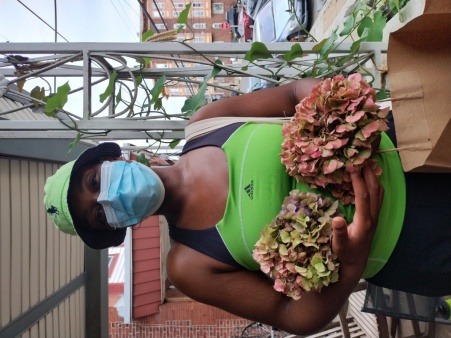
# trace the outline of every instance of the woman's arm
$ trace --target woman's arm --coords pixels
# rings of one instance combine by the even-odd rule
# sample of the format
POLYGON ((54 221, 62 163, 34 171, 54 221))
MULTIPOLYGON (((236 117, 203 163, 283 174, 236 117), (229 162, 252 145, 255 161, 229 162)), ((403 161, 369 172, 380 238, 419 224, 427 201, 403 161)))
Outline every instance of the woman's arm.
POLYGON ((180 244, 176 244, 171 250, 168 262, 168 270, 169 278, 176 288, 194 300, 211 305, 243 318, 273 326, 292 334, 304 335, 313 334, 328 324, 338 313, 359 281, 360 275, 358 271, 348 271, 347 267, 341 270, 339 282, 333 284, 323 289, 321 293, 311 292, 306 292, 300 300, 294 300, 273 289, 273 281, 268 277, 259 271, 238 270, 227 272, 214 268, 216 262, 212 264, 213 259, 180 244), (173 258, 178 250, 177 259, 178 263, 172 263, 173 258))
POLYGON ((203 107, 196 112, 190 120, 188 124, 198 121, 209 118, 230 116, 231 117, 288 117, 293 115, 295 111, 295 105, 299 103, 303 98, 309 95, 313 87, 317 85, 320 80, 312 78, 307 78, 295 81, 282 86, 269 88, 238 96, 222 99, 211 103, 203 107))
POLYGON ((215 306, 242 317, 274 326, 294 334, 310 334, 319 330, 335 317, 359 281, 365 267, 379 212, 383 197, 383 191, 376 176, 368 165, 359 173, 352 173, 351 176, 356 197, 356 211, 352 223, 348 226, 343 218, 339 217, 334 218, 332 247, 340 262, 340 276, 339 281, 326 287, 320 292, 306 292, 300 300, 294 300, 274 290, 272 281, 262 273, 243 270, 234 270, 228 266, 180 244, 174 245, 168 257, 168 274, 175 286, 191 298, 215 306))

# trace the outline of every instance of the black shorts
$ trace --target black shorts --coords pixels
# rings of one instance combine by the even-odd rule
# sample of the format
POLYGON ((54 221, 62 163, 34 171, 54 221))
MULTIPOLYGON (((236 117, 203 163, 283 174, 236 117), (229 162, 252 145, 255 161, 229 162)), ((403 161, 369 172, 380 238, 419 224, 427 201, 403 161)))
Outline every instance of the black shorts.
POLYGON ((407 192, 405 221, 398 242, 388 262, 378 274, 367 280, 373 284, 392 289, 429 296, 436 296, 451 295, 451 174, 410 173, 406 173, 406 188, 407 192))

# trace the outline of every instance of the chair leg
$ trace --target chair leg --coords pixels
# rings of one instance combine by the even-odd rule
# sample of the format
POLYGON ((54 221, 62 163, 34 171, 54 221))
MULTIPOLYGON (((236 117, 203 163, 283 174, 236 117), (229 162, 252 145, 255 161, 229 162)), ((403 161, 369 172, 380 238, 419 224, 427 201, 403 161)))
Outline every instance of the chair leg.
POLYGON ((379 338, 390 338, 387 321, 387 317, 384 317, 386 316, 376 314, 376 320, 378 327, 379 334, 379 338))
POLYGON ((435 338, 435 327, 436 327, 434 322, 429 322, 431 323, 427 323, 426 328, 426 330, 427 338, 435 338))
POLYGON ((402 337, 402 331, 400 323, 400 321, 398 318, 390 317, 390 336, 395 338, 398 332, 398 336, 402 337))
POLYGON ((339 313, 339 319, 342 332, 343 336, 343 338, 351 338, 350 333, 347 318, 348 302, 348 299, 342 308, 339 313))

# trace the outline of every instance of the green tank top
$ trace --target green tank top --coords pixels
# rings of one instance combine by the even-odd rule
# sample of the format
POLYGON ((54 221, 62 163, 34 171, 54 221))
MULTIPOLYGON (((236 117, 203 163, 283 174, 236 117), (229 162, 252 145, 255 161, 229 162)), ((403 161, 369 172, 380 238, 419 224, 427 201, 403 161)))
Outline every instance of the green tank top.
MULTIPOLYGON (((236 261, 244 267, 250 270, 259 270, 259 264, 253 259, 252 254, 254 246, 259 239, 261 230, 275 218, 279 212, 284 199, 292 189, 311 191, 305 184, 301 184, 287 174, 279 156, 283 139, 281 131, 282 125, 270 124, 246 123, 237 129, 225 143, 222 147, 227 157, 229 173, 229 192, 224 217, 216 226, 227 248, 236 261)), ((379 222, 370 252, 366 269, 363 277, 368 278, 373 276, 382 268, 389 258, 395 246, 401 230, 404 218, 406 194, 405 182, 400 160, 396 151, 378 154, 377 159, 383 170, 380 181, 385 190, 383 205, 379 217, 379 222)), ((346 206, 340 205, 341 210, 349 222, 353 219, 354 206, 346 206)), ((394 147, 387 135, 383 132, 380 149, 390 149, 394 147)), ((318 188, 315 192, 332 197, 327 191, 318 188)))

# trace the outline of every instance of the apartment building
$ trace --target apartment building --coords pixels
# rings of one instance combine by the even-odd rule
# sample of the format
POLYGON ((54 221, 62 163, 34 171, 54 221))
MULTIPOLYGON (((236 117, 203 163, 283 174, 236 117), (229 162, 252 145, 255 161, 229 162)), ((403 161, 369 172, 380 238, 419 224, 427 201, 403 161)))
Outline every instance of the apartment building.
MULTIPOLYGON (((204 0, 192 1, 187 23, 178 35, 178 39, 183 40, 187 43, 216 43, 233 42, 233 37, 232 28, 222 29, 223 25, 226 21, 226 16, 228 11, 237 4, 237 0, 224 0, 220 1, 204 0)), ((179 28, 177 21, 178 17, 185 7, 188 1, 175 0, 163 0, 153 1, 147 0, 144 5, 148 13, 143 13, 142 32, 150 30, 157 32, 162 32, 173 29, 179 28)), ((236 78, 227 78, 217 77, 211 81, 211 86, 208 87, 206 98, 208 102, 233 95, 233 91, 227 89, 238 89, 238 83, 236 78)), ((177 81, 172 82, 168 87, 169 95, 188 97, 194 95, 197 91, 198 85, 195 83, 202 81, 201 76, 189 79, 193 82, 177 81)), ((176 68, 180 67, 187 68, 195 67, 197 63, 186 61, 180 62, 158 59, 160 60, 152 60, 150 67, 155 68, 176 68)), ((231 63, 231 59, 221 58, 222 63, 231 63)), ((193 56, 192 59, 199 59, 199 56, 193 56)))

